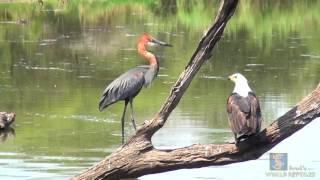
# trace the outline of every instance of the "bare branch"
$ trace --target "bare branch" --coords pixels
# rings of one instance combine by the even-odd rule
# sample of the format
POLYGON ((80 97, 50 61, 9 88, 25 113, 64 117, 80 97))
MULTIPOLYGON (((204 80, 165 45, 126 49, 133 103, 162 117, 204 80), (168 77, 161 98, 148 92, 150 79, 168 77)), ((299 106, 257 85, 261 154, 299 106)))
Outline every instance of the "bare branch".
POLYGON ((212 56, 212 51, 214 46, 220 39, 226 25, 228 21, 234 13, 239 0, 223 0, 221 2, 219 10, 214 23, 201 40, 196 50, 188 64, 185 69, 180 75, 177 81, 171 90, 170 94, 166 101, 160 110, 151 121, 147 121, 144 125, 139 128, 135 136, 130 140, 134 142, 136 137, 140 139, 142 136, 146 140, 150 141, 153 134, 163 126, 170 114, 178 104, 182 97, 185 92, 189 86, 192 80, 204 62, 212 56))

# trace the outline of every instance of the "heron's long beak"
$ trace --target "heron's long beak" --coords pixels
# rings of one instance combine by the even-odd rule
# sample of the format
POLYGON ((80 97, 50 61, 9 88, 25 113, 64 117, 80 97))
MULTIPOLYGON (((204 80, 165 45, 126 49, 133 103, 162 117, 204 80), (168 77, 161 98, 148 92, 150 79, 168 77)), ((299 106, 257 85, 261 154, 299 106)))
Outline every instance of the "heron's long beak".
POLYGON ((151 40, 151 43, 157 44, 163 46, 172 47, 172 45, 165 42, 163 42, 154 38, 151 40))

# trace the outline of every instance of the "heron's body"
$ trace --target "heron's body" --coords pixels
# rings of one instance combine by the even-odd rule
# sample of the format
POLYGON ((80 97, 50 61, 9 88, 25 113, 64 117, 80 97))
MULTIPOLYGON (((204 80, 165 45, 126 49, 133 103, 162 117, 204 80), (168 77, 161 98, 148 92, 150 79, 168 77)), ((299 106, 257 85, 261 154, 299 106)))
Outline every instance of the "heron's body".
POLYGON ((121 75, 110 83, 106 88, 103 93, 102 97, 99 104, 99 110, 101 111, 105 108, 114 103, 121 100, 128 101, 128 102, 138 95, 143 86, 148 86, 157 75, 158 71, 159 68, 157 67, 152 68, 148 66, 140 66, 133 68, 121 75))
POLYGON ((237 73, 229 77, 231 80, 235 82, 235 87, 232 94, 228 97, 227 104, 227 109, 230 127, 235 137, 236 143, 243 137, 249 136, 257 133, 260 131, 261 125, 262 120, 260 107, 259 102, 256 96, 252 91, 247 82, 244 76, 238 73, 237 73), (237 136, 241 136, 238 139, 237 136))
POLYGON ((170 45, 155 39, 151 35, 144 33, 140 38, 138 42, 138 53, 148 61, 150 65, 138 66, 131 69, 124 73, 114 80, 107 86, 102 95, 101 99, 99 103, 99 110, 101 111, 111 105, 119 101, 124 101, 125 103, 124 109, 121 120, 122 124, 122 143, 124 140, 124 119, 126 111, 127 105, 130 101, 131 111, 131 118, 134 129, 137 129, 134 121, 134 117, 133 113, 134 113, 132 104, 133 100, 139 93, 144 86, 146 87, 151 84, 151 83, 157 75, 159 70, 159 66, 158 61, 155 55, 150 52, 146 50, 146 46, 150 43, 156 43, 165 46, 172 46, 170 45))

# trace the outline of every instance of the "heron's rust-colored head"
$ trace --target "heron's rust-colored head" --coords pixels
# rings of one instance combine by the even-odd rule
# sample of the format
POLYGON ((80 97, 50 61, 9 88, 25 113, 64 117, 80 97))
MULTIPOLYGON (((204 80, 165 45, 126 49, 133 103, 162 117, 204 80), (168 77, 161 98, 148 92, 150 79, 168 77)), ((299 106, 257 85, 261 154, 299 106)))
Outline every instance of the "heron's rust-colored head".
POLYGON ((145 46, 148 42, 152 41, 153 37, 149 34, 147 33, 143 33, 140 37, 138 41, 138 43, 143 43, 145 46))
POLYGON ((169 44, 156 39, 157 38, 152 37, 151 35, 147 33, 143 33, 140 37, 138 41, 138 53, 144 57, 145 59, 149 61, 151 65, 153 65, 157 64, 156 57, 152 53, 147 51, 146 48, 147 45, 151 46, 154 45, 158 45, 170 47, 173 46, 169 44))
POLYGON ((139 39, 138 44, 141 44, 145 46, 146 45, 158 45, 171 47, 173 46, 165 42, 158 40, 152 36, 148 33, 147 34, 146 32, 142 34, 139 39))

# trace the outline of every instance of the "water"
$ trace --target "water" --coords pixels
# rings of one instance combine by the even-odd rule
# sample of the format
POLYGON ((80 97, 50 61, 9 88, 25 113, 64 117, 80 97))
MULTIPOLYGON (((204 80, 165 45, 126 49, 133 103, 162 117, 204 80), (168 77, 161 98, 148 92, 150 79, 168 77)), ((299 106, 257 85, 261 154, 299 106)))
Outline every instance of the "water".
MULTIPOLYGON (((1 111, 14 111, 18 116, 13 126, 14 130, 0 136, 0 179, 65 179, 89 167, 119 147, 121 141, 120 120, 123 104, 119 103, 112 106, 105 111, 99 113, 97 104, 105 86, 123 72, 132 67, 145 63, 136 52, 137 37, 143 32, 149 32, 159 39, 170 43, 175 47, 169 48, 154 47, 149 48, 161 57, 159 75, 150 88, 143 90, 135 100, 136 120, 140 123, 151 118, 157 112, 168 95, 170 89, 194 51, 204 31, 212 20, 218 3, 202 1, 138 1, 134 3, 127 1, 98 1, 94 2, 72 1, 65 3, 54 1, 46 1, 43 7, 34 2, 22 1, 18 3, 0 3, 0 79, 1 111)), ((259 97, 266 126, 293 106, 319 84, 320 70, 320 10, 320 1, 271 2, 257 1, 242 1, 213 54, 213 56, 202 68, 194 80, 178 106, 174 111, 165 125, 153 138, 154 145, 159 148, 176 148, 198 143, 220 143, 233 139, 229 129, 225 109, 226 99, 232 90, 233 84, 223 78, 232 73, 241 72, 246 76, 259 97)), ((319 146, 304 139, 317 138, 319 122, 315 121, 270 152, 287 152, 292 166, 304 165, 319 173, 319 146)), ((260 160, 220 167, 203 168, 194 170, 183 170, 142 177, 142 179, 162 179, 167 177, 200 179, 204 178, 217 179, 231 179, 234 173, 227 173, 230 169, 238 174, 252 166, 258 168, 252 176, 264 179, 269 178, 266 173, 269 169, 268 154, 265 154, 260 160)), ((133 133, 131 122, 126 120, 126 137, 133 133)))

